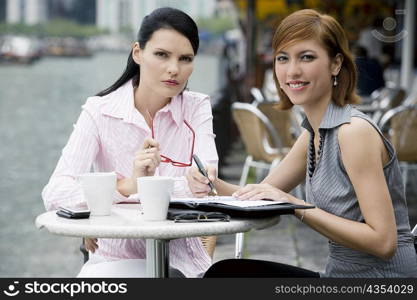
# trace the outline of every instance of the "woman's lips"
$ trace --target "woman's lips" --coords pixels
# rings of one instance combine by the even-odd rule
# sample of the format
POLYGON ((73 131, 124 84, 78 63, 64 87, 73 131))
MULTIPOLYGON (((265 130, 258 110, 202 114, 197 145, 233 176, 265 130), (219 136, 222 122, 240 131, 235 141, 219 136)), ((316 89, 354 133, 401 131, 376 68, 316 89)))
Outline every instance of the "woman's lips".
POLYGON ((288 82, 287 85, 289 86, 290 90, 295 91, 299 91, 303 90, 308 86, 309 82, 298 81, 294 81, 292 82, 288 82))
POLYGON ((164 84, 171 86, 176 86, 180 84, 175 80, 166 80, 162 82, 166 83, 164 84))

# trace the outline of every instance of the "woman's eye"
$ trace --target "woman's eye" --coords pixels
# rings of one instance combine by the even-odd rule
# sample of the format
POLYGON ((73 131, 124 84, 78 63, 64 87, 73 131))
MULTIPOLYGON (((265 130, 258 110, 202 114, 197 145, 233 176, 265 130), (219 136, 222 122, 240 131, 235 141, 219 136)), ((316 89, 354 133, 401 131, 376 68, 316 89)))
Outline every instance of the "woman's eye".
POLYGON ((276 59, 277 62, 285 62, 287 59, 287 57, 285 56, 277 56, 276 59))
POLYGON ((188 62, 192 62, 193 60, 193 58, 188 56, 184 56, 180 58, 180 60, 188 62))
POLYGON ((301 58, 302 61, 311 61, 316 58, 312 55, 309 55, 305 54, 307 55, 302 55, 301 58))
POLYGON ((167 57, 167 53, 163 52, 155 52, 155 55, 161 57, 167 57))

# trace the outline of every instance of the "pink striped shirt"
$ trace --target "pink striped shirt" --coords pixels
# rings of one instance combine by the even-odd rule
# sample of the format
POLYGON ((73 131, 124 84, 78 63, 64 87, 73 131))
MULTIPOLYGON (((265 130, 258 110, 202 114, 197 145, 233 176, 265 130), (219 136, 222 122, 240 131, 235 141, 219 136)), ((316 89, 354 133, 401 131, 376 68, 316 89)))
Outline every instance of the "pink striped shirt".
MULTIPOLYGON (((143 117, 135 107, 132 82, 130 81, 117 90, 105 96, 88 98, 66 146, 48 183, 43 190, 42 195, 46 209, 51 211, 62 205, 76 207, 85 205, 80 185, 76 181, 77 175, 91 171, 91 167, 97 172, 106 172, 115 171, 119 179, 129 177, 132 173, 134 153, 141 147, 145 138, 151 136, 151 131, 143 117)), ((183 119, 187 120, 195 132, 195 146, 194 151, 204 163, 217 166, 218 160, 213 135, 211 105, 209 97, 199 93, 184 91, 182 96, 176 96, 164 107, 156 113, 153 119, 155 138, 160 144, 160 153, 176 161, 188 162, 191 150, 192 136, 191 131, 185 126, 183 119)), ((178 269, 188 277, 194 277, 206 271, 211 262, 199 238, 184 238, 170 241, 170 265, 178 269)), ((145 243, 143 239, 98 239, 99 248, 95 253, 109 260, 140 258, 146 258, 145 243)), ((176 177, 173 196, 178 197, 192 196, 185 177, 188 168, 178 167, 162 162, 157 169, 155 175, 176 177)), ((114 203, 128 200, 124 196, 117 192, 114 203)))

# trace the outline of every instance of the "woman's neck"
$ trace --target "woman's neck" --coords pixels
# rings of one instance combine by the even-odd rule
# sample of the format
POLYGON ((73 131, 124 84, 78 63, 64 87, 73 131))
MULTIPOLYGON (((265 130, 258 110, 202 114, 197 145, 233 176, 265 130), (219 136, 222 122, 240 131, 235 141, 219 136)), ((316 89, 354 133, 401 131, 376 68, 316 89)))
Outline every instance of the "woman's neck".
POLYGON ((302 106, 308 120, 315 134, 315 136, 318 136, 319 132, 319 128, 322 120, 329 104, 331 100, 331 98, 330 97, 325 100, 318 101, 313 103, 304 105, 302 106))
POLYGON ((156 113, 166 105, 167 105, 172 98, 164 98, 139 84, 139 86, 134 89, 134 101, 136 109, 144 116, 146 121, 149 122, 148 118, 149 116, 153 119, 156 113))

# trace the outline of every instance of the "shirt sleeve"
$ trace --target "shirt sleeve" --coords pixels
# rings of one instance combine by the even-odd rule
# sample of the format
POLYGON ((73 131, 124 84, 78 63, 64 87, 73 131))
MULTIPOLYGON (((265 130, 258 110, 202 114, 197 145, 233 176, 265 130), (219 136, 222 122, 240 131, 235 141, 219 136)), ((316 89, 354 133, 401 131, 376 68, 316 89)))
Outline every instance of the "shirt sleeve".
MULTIPOLYGON (((213 132, 213 118, 210 99, 207 95, 199 99, 192 99, 196 105, 190 119, 190 124, 195 132, 195 138, 194 153, 197 154, 200 159, 205 166, 210 165, 214 166, 217 170, 218 166, 218 157, 215 144, 215 135, 213 132)), ((193 197, 188 185, 187 179, 184 175, 175 179, 173 197, 193 197)), ((192 167, 196 167, 194 161, 192 167)))
MULTIPOLYGON (((53 173, 48 183, 44 188, 42 192, 42 196, 46 210, 53 210, 58 208, 59 206, 80 207, 86 206, 81 187, 77 180, 79 174, 90 172, 93 163, 100 149, 100 143, 97 124, 93 118, 94 108, 87 101, 75 125, 72 133, 65 147, 63 148, 61 156, 53 173)), ((126 198, 116 191, 115 198, 121 201, 126 198)))

